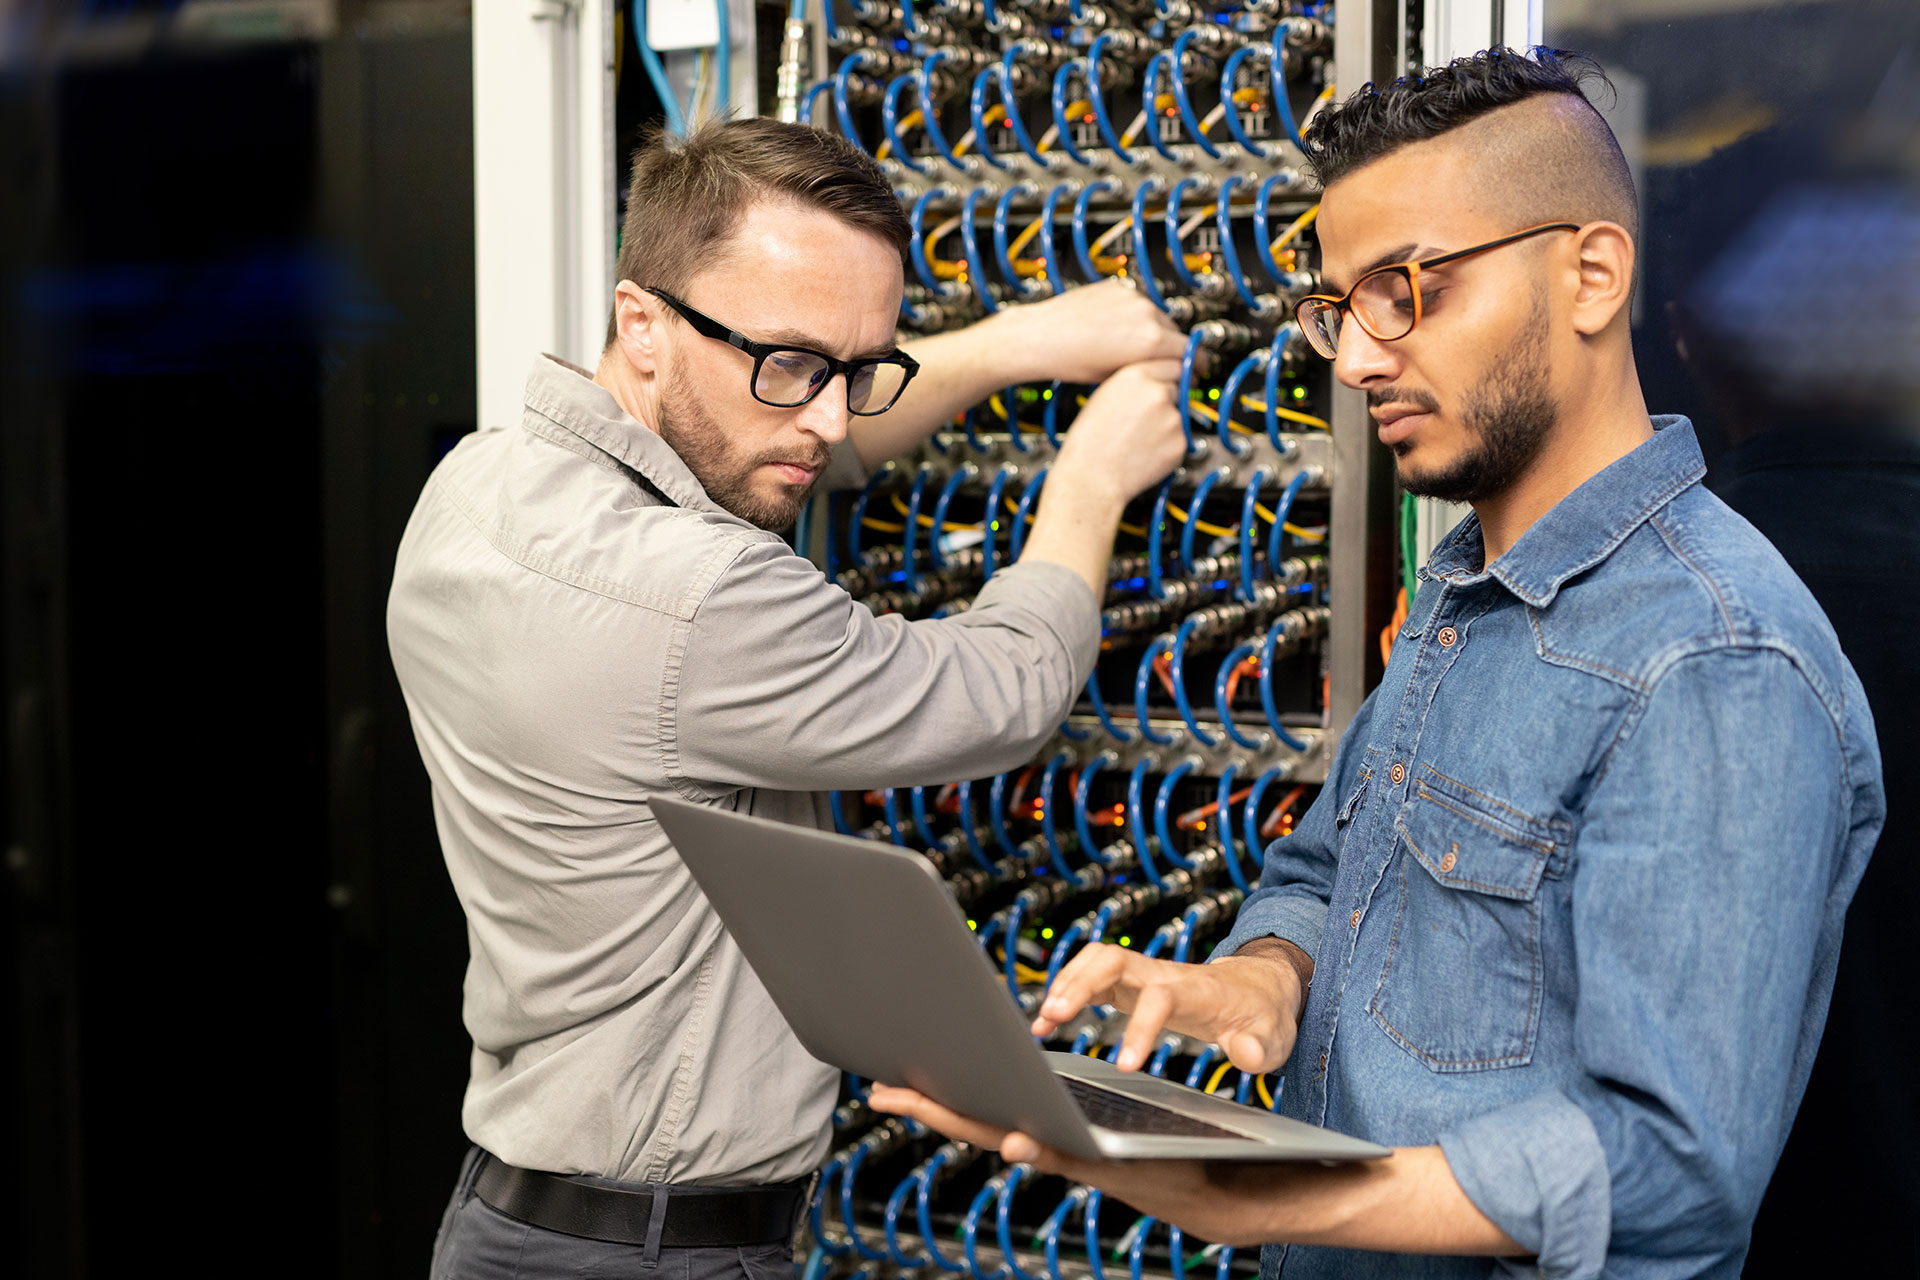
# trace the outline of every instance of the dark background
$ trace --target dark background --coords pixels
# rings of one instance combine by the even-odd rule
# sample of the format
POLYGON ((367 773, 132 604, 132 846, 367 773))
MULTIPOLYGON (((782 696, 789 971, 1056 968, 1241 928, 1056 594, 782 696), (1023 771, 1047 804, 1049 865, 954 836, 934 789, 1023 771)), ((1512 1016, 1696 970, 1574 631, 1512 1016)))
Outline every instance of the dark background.
MULTIPOLYGON (((0 1271, 25 1277, 131 1275, 177 1260, 198 1272, 420 1277, 463 1147, 458 1114, 468 1045, 458 1019, 465 932, 439 857, 426 785, 385 651, 383 605, 398 535, 433 461, 474 424, 472 111, 467 6, 418 0, 342 4, 339 27, 317 38, 285 15, 186 37, 167 3, 0 1, 0 648, 5 680, 5 869, 0 874, 0 1161, 0 1271)), ((1828 180, 1851 125, 1913 51, 1908 0, 1779 4, 1570 30, 1548 31, 1648 80, 1650 132, 1679 160, 1648 168, 1639 357, 1651 407, 1693 414, 1717 469, 1735 426, 1677 355, 1666 309, 1772 191, 1793 180, 1828 180), (1713 133, 1755 102, 1751 129, 1713 133)), ((1917 894, 1906 846, 1877 856, 1869 885, 1882 950, 1841 977, 1887 996, 1854 1032, 1855 1071, 1873 1077, 1865 1138, 1837 1157, 1856 1173, 1913 1151, 1911 941, 1894 939, 1917 894)), ((1861 605, 1855 664, 1882 670, 1882 731, 1912 698, 1891 644, 1910 635, 1920 489, 1828 485, 1799 490, 1794 520, 1854 536, 1833 514, 1850 493, 1882 505, 1876 572, 1833 588, 1830 612, 1861 605)), ((1864 1235, 1910 1251, 1920 1206, 1906 1181, 1868 1176, 1821 1200, 1769 1201, 1751 1274, 1847 1261, 1864 1235)), ((620 96, 623 151, 655 106, 627 73, 620 96)), ((1832 1156, 1816 1153, 1800 1197, 1834 1183, 1832 1156)), ((1896 814, 1906 796, 1889 757, 1896 814)), ((1843 1074, 1825 1096, 1859 1092, 1843 1074)))

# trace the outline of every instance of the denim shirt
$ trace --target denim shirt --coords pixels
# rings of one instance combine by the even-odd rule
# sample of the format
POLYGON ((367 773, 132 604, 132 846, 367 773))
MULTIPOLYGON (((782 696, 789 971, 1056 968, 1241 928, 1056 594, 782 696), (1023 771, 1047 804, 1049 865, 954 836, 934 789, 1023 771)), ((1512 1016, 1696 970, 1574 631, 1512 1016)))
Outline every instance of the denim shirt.
POLYGON ((1766 540, 1699 484, 1704 468, 1690 423, 1666 416, 1651 438, 1564 498, 1489 568, 1477 519, 1468 517, 1434 551, 1383 678, 1342 739, 1326 787, 1294 833, 1267 849, 1262 879, 1215 958, 1263 935, 1288 939, 1316 957, 1316 968, 1279 1104, 1284 1114, 1392 1146, 1439 1144, 1468 1198, 1535 1258, 1525 1261, 1396 1256, 1297 1246, 1263 1250, 1262 1277, 1738 1276, 1754 1217, 1806 1084, 1834 979, 1845 912, 1885 815, 1878 754, 1866 699, 1820 608, 1766 540))

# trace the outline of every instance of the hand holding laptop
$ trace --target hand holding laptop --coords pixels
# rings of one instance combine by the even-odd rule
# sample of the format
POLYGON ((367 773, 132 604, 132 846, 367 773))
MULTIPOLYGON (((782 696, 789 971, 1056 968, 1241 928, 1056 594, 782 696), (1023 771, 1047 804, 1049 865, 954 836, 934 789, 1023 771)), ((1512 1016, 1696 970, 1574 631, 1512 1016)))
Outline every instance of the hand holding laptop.
POLYGON ((1092 944, 1078 953, 1060 972, 1030 1029, 1037 1037, 1050 1035, 1090 1004, 1112 1003, 1130 1016, 1116 1063, 1124 1072, 1142 1068, 1166 1029, 1219 1045, 1236 1068, 1258 1075, 1278 1069, 1291 1055, 1312 962, 1295 945, 1276 939, 1257 939, 1232 956, 1204 965, 1161 960, 1110 944, 1092 944))

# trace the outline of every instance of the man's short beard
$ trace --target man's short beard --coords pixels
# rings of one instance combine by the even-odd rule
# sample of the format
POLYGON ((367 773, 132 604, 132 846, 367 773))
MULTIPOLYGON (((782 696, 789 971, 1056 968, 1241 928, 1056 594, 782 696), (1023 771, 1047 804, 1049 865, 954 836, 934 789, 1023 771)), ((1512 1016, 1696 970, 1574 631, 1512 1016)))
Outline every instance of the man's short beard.
POLYGON ((1528 318, 1517 344, 1499 358, 1489 375, 1463 397, 1460 417, 1467 432, 1478 441, 1442 470, 1416 473, 1403 466, 1397 468, 1399 484, 1407 493, 1465 504, 1491 497, 1510 489, 1538 458, 1558 418, 1557 407, 1551 395, 1547 351, 1548 315, 1544 291, 1536 290, 1528 318))
MULTIPOLYGON (((658 433, 687 466, 710 499, 721 508, 762 529, 779 533, 793 525, 813 486, 797 492, 794 486, 784 486, 780 496, 767 498, 755 491, 754 478, 760 466, 776 461, 795 461, 790 455, 762 455, 742 459, 730 447, 725 429, 705 412, 698 396, 683 378, 670 374, 663 384, 656 410, 658 433)), ((811 462, 816 468, 816 484, 831 454, 823 447, 811 462)))

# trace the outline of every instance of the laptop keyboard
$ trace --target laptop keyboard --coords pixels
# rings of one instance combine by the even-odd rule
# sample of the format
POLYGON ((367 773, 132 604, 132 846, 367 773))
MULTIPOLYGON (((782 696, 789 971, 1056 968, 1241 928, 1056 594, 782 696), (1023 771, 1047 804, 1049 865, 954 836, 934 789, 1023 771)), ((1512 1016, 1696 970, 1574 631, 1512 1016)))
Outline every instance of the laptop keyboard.
POLYGON ((1255 1141, 1244 1134, 1208 1123, 1128 1094, 1117 1093, 1063 1074, 1061 1079, 1089 1122, 1094 1125, 1118 1132, 1134 1134, 1255 1141))

